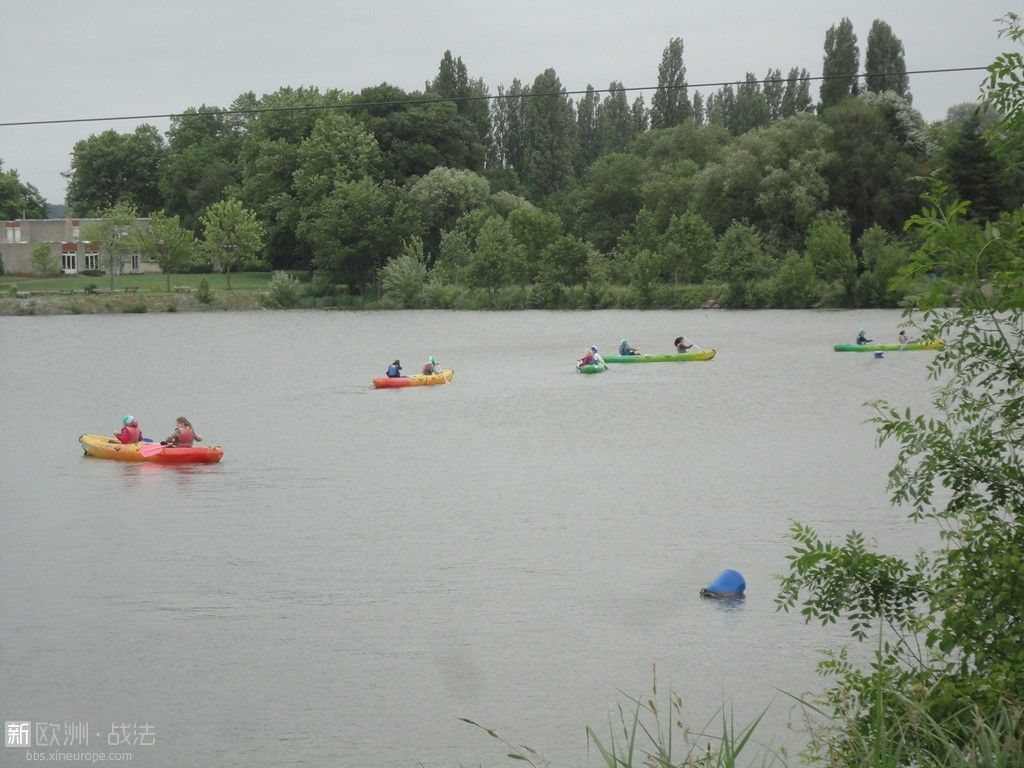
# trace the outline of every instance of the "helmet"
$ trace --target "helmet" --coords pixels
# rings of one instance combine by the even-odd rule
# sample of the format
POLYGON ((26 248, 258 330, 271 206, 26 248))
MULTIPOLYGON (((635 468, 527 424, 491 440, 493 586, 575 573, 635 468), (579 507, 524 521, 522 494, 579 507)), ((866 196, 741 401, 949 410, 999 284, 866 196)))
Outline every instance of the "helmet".
POLYGON ((435 360, 434 356, 431 355, 429 358, 429 362, 432 364, 436 363, 435 362, 435 360))
POLYGON ((400 360, 396 359, 393 364, 394 365, 400 365, 400 360))
POLYGON ((620 343, 623 344, 627 344, 629 343, 627 339, 622 339, 620 343))
POLYGON ((862 328, 861 327, 858 331, 858 333, 863 333, 866 331, 862 328))
POLYGON ((592 353, 596 353, 598 350, 596 346, 591 346, 590 350, 592 353))
POLYGON ((130 415, 125 415, 122 419, 122 424, 127 425, 133 423, 136 419, 130 415))

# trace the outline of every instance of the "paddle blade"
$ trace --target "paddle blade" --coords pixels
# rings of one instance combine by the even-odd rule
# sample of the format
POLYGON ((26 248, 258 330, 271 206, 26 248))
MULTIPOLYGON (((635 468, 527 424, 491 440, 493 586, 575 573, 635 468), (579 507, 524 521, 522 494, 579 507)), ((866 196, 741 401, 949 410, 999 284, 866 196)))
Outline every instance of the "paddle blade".
POLYGON ((140 446, 139 451, 140 455, 147 458, 160 454, 164 451, 165 446, 155 442, 153 443, 145 443, 140 446))

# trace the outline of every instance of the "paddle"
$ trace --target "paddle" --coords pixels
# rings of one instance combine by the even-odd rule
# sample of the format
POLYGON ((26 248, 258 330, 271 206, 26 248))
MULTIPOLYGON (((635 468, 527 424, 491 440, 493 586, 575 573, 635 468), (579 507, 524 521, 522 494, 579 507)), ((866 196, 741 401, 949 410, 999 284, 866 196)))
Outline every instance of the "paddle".
POLYGON ((139 452, 142 457, 147 458, 162 454, 166 446, 155 442, 145 443, 140 445, 139 452))

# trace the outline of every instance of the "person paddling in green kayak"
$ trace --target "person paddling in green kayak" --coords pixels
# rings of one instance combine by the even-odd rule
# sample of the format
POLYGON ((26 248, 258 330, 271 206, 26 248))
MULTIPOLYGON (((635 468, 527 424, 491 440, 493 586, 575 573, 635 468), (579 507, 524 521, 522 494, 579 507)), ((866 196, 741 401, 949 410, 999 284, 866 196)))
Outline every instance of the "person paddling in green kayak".
POLYGON ((129 415, 125 415, 122 419, 123 428, 118 432, 113 435, 123 444, 135 443, 142 442, 143 438, 140 426, 134 416, 129 415))
POLYGON ((621 356, 632 356, 641 354, 636 348, 631 347, 627 339, 623 339, 620 343, 618 354, 621 356))
POLYGON ((693 343, 690 343, 685 336, 679 336, 673 342, 676 348, 677 353, 683 353, 690 349, 694 346, 693 343))
POLYGON ((597 346, 592 346, 577 363, 577 367, 588 365, 600 366, 607 370, 608 367, 603 358, 598 351, 597 346))
POLYGON ((899 333, 898 339, 898 343, 902 345, 906 344, 915 343, 917 339, 913 339, 909 337, 905 329, 901 329, 899 333))
POLYGON ((172 447, 179 447, 192 448, 194 442, 202 441, 202 439, 195 431, 191 423, 185 416, 176 418, 176 424, 173 434, 160 443, 162 445, 172 447))
POLYGON ((858 332, 856 339, 856 345, 862 345, 874 342, 872 341, 874 340, 866 338, 865 331, 862 327, 858 332))

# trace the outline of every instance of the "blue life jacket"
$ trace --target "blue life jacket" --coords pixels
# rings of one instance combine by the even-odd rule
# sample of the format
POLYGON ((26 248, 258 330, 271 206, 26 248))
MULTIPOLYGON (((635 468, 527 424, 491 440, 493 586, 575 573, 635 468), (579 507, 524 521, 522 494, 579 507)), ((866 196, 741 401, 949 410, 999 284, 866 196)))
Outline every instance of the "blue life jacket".
POLYGON ((387 371, 387 376, 393 378, 397 377, 401 377, 401 370, 399 366, 392 364, 387 371))

